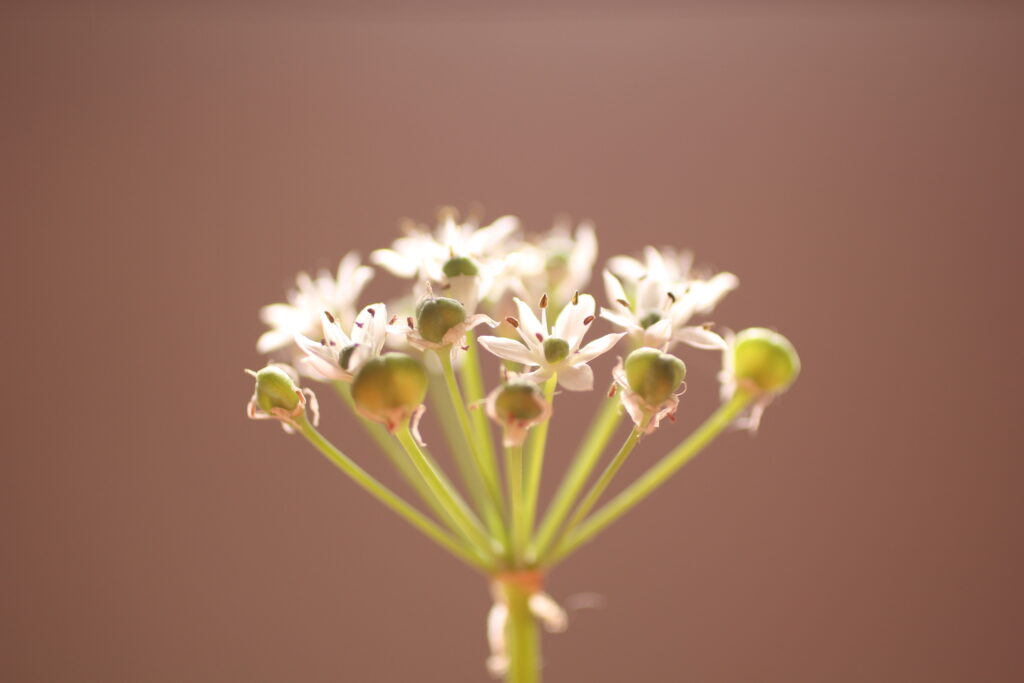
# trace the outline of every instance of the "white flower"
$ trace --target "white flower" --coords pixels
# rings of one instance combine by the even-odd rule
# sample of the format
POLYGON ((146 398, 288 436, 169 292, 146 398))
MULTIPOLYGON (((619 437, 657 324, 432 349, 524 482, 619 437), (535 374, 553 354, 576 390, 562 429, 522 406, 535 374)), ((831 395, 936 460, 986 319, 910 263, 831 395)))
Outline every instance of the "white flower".
POLYGON ((522 343, 510 339, 491 336, 480 337, 479 341, 483 347, 498 357, 538 368, 524 376, 528 379, 540 383, 557 374, 559 385, 570 391, 587 391, 593 388, 593 373, 588 363, 613 347, 625 333, 614 333, 603 336, 580 348, 581 341, 595 318, 596 303, 591 295, 577 295, 563 308, 550 332, 547 323, 547 296, 543 297, 540 304, 541 316, 539 320, 528 305, 518 298, 514 299, 519 314, 518 318, 507 318, 508 322, 514 326, 522 339, 522 343))
POLYGON ((609 268, 602 274, 610 307, 602 309, 601 316, 627 331, 642 345, 666 349, 678 341, 701 349, 722 349, 725 344, 721 337, 704 326, 686 325, 694 315, 708 314, 726 294, 738 286, 738 279, 731 273, 723 272, 706 279, 693 279, 689 277, 691 258, 688 253, 678 257, 670 251, 671 258, 665 258, 658 250, 646 247, 644 264, 630 257, 619 256, 609 260, 609 268), (631 286, 633 297, 630 298, 620 279, 613 274, 612 269, 621 274, 631 286))
POLYGON ((358 254, 350 252, 341 259, 336 275, 321 270, 315 279, 305 272, 299 273, 296 278, 296 287, 287 293, 287 303, 277 303, 262 307, 260 317, 271 329, 262 334, 257 343, 257 350, 261 353, 268 353, 290 344, 296 334, 309 335, 315 334, 319 327, 321 312, 328 311, 346 327, 354 320, 356 302, 366 284, 373 276, 373 268, 361 265, 358 254))
POLYGON ((549 292, 556 309, 566 304, 575 293, 585 288, 590 282, 598 250, 596 234, 591 222, 581 222, 573 233, 565 220, 558 222, 551 230, 542 234, 530 243, 526 243, 506 258, 506 280, 503 286, 494 289, 510 289, 521 296, 536 298, 544 292, 549 292))
POLYGON ((445 289, 451 289, 450 295, 462 302, 469 312, 473 312, 479 299, 494 295, 491 288, 505 268, 503 258, 511 245, 509 241, 519 228, 519 220, 512 216, 502 216, 486 227, 478 227, 475 222, 458 223, 454 211, 449 210, 442 214, 440 223, 434 232, 423 226, 407 225, 403 228, 406 234, 393 242, 392 248, 375 250, 371 255, 371 260, 398 277, 437 282, 445 289), (445 271, 446 264, 464 258, 476 272, 472 274, 462 274, 463 268, 449 276, 445 271))
POLYGON ((645 434, 651 434, 660 424, 661 420, 666 417, 674 421, 679 402, 679 398, 685 391, 685 382, 681 392, 672 395, 658 405, 652 405, 639 394, 633 391, 629 384, 622 358, 619 358, 617 363, 612 372, 615 385, 614 389, 618 392, 623 406, 636 426, 642 429, 645 434))
POLYGON ((378 303, 366 307, 360 312, 353 323, 351 335, 346 335, 337 319, 326 311, 321 314, 323 338, 318 342, 300 334, 295 335, 295 341, 305 355, 303 362, 324 379, 351 382, 361 366, 371 359, 380 356, 385 341, 387 326, 387 312, 384 304, 378 303))

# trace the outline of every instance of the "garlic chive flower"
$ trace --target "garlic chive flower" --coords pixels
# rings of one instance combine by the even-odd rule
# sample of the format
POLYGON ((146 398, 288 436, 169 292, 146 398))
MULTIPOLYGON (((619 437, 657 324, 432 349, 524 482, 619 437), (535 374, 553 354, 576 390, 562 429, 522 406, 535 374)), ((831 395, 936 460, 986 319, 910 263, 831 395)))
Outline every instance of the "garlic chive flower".
POLYGON ((551 404, 544 400, 543 394, 535 383, 518 379, 511 379, 488 394, 485 405, 487 415, 504 429, 503 446, 508 447, 519 446, 524 443, 529 428, 550 418, 552 411, 551 404))
POLYGON ((645 250, 645 265, 630 257, 615 257, 609 261, 609 268, 602 273, 609 307, 602 309, 601 316, 630 333, 637 343, 647 346, 667 349, 677 342, 703 349, 724 349, 725 341, 705 326, 687 325, 692 317, 709 313, 726 294, 738 286, 738 280, 733 274, 725 272, 717 274, 706 280, 689 278, 689 255, 666 259, 655 249, 648 246, 645 250), (630 293, 611 269, 613 264, 630 286, 630 293))
POLYGON ((294 419, 308 410, 314 426, 319 422, 319 411, 315 394, 310 389, 301 389, 298 385, 298 377, 293 368, 283 364, 271 363, 257 372, 246 370, 256 381, 254 393, 247 406, 246 413, 250 419, 258 420, 275 419, 280 421, 285 432, 292 433, 297 429, 294 419))
POLYGON ((407 317, 404 325, 396 319, 392 326, 392 331, 404 334, 409 344, 416 348, 424 351, 450 348, 451 358, 455 360, 459 351, 462 350, 466 333, 482 323, 495 328, 498 323, 484 314, 468 315, 461 302, 447 297, 435 297, 429 294, 420 299, 417 305, 415 318, 411 316, 407 317))
POLYGON ((516 279, 510 281, 509 288, 522 297, 536 300, 545 292, 549 292, 556 311, 566 304, 575 293, 582 290, 589 285, 598 250, 596 234, 592 222, 581 222, 573 232, 570 225, 562 218, 550 230, 535 237, 531 242, 525 243, 506 257, 507 272, 516 279))
POLYGON ((264 306, 260 312, 261 320, 271 328, 260 336, 257 342, 257 350, 261 353, 269 353, 291 344, 296 334, 311 336, 319 332, 321 312, 328 311, 345 327, 351 326, 356 314, 356 303, 366 284, 372 279, 374 272, 369 266, 361 265, 358 253, 350 252, 341 259, 335 275, 325 270, 319 272, 315 278, 304 272, 296 275, 296 287, 287 293, 287 303, 277 303, 264 306))
POLYGON ((539 320, 527 303, 514 298, 519 318, 508 317, 507 322, 515 328, 523 342, 495 336, 481 336, 478 341, 484 348, 500 358, 536 368, 522 378, 540 383, 557 374, 559 386, 571 391, 587 391, 592 389, 594 381, 593 372, 588 363, 610 350, 626 333, 607 334, 580 348, 581 341, 595 319, 596 303, 591 295, 574 295, 558 316, 553 328, 549 331, 547 320, 547 295, 541 298, 539 307, 541 312, 539 320))
POLYGON ((395 240, 390 249, 378 249, 371 253, 371 261, 398 277, 436 283, 454 298, 461 300, 470 314, 474 312, 480 299, 498 295, 491 290, 495 280, 505 268, 503 260, 509 241, 519 229, 519 220, 512 216, 505 216, 484 227, 478 227, 474 221, 458 223, 455 210, 447 209, 442 213, 438 227, 433 231, 423 226, 407 224, 403 228, 406 235, 395 240))
POLYGON ((723 367, 719 377, 721 384, 721 397, 723 401, 730 400, 739 390, 754 396, 749 408, 735 423, 737 427, 756 433, 764 412, 775 396, 785 392, 800 373, 800 360, 795 349, 789 340, 781 334, 765 328, 748 328, 735 335, 727 334, 727 346, 723 352, 723 367))
POLYGON ((685 391, 686 366, 681 360, 672 355, 653 348, 644 347, 633 351, 623 362, 621 357, 613 372, 616 389, 624 408, 636 425, 646 433, 652 433, 665 417, 673 418, 678 409, 679 398, 685 391))
POLYGON ((317 375, 324 379, 351 382, 355 374, 368 360, 380 356, 386 339, 387 311, 384 304, 377 303, 364 307, 354 321, 350 335, 346 335, 337 319, 327 311, 321 313, 322 339, 317 342, 303 335, 295 335, 295 342, 305 355, 302 361, 317 375))

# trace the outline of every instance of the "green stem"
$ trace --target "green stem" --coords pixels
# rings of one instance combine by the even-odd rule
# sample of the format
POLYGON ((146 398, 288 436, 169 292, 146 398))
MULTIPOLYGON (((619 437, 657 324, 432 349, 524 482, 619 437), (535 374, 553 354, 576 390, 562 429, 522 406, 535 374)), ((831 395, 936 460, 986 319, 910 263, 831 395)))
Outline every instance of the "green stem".
POLYGON ((452 365, 450 356, 447 349, 441 349, 436 353, 442 364, 449 395, 465 439, 469 446, 477 465, 477 470, 483 478, 485 488, 487 492, 483 502, 483 514, 492 535, 498 539, 504 539, 505 535, 501 516, 502 498, 496 471, 492 471, 487 465, 477 441, 452 365))
POLYGON ((509 617, 506 629, 506 642, 510 665, 504 683, 540 683, 539 663, 540 649, 540 638, 538 626, 528 604, 530 594, 524 589, 509 582, 504 588, 509 609, 509 617))
MULTIPOLYGON (((527 480, 525 492, 524 511, 524 525, 526 533, 530 535, 533 531, 546 446, 547 435, 550 425, 551 417, 534 428, 528 443, 528 450, 525 465, 527 480)), ((550 406, 554 399, 554 394, 557 384, 557 375, 552 375, 544 385, 544 399, 550 406)))
POLYGON ((523 472, 523 449, 521 445, 508 447, 505 454, 506 476, 509 504, 509 517, 511 521, 512 557, 516 563, 521 563, 523 559, 528 540, 528 528, 525 524, 523 472))
MULTIPOLYGON (((634 427, 627 439, 623 444, 618 452, 584 498, 577 507, 573 515, 561 534, 563 538, 570 535, 596 504, 616 474, 628 458, 642 434, 641 427, 634 427)), ((541 555, 538 563, 543 564, 547 558, 541 555)))
POLYGON ((333 464, 337 467, 368 493, 407 521, 437 543, 471 566, 485 572, 493 572, 493 561, 483 559, 446 533, 428 518, 361 468, 326 439, 310 423, 303 413, 294 420, 299 432, 333 464))
POLYGON ((425 481, 462 533, 481 550, 489 555, 493 553, 492 542, 483 527, 459 494, 443 477, 434 463, 424 455, 412 434, 407 422, 397 428, 395 434, 425 481))
POLYGON ((694 432, 682 443, 665 456, 641 477, 592 515, 570 536, 565 537, 553 553, 548 566, 554 565, 587 542, 662 485, 679 469, 686 464, 731 423, 753 398, 748 393, 737 393, 732 399, 721 406, 694 432))
POLYGON ((466 336, 466 342, 468 346, 461 368, 461 374, 470 405, 477 406, 471 413, 477 443, 481 451, 481 459, 485 467, 484 472, 485 481, 493 481, 495 489, 500 493, 500 484, 498 480, 498 465, 488 418, 481 404, 484 399, 484 387, 479 356, 479 349, 472 332, 468 332, 466 336))
POLYGON ((456 418, 455 410, 444 386, 445 380, 442 375, 431 374, 431 385, 427 395, 439 419, 462 482, 466 487, 478 511, 483 514, 488 504, 486 491, 481 474, 476 467, 470 448, 456 418))
POLYGON ((617 397, 606 398, 598 414, 590 426, 585 440, 578 450, 553 499, 541 524, 535 540, 536 556, 546 555, 554 541, 561 525, 576 501, 608 442, 621 421, 620 402, 617 397))

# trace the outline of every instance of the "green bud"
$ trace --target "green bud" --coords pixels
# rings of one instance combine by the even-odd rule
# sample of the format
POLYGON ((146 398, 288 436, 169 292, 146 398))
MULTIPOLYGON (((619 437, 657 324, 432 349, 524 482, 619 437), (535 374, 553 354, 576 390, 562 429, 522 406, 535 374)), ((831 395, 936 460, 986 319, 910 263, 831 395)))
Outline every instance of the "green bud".
POLYGON ((354 401, 358 409, 365 415, 385 423, 393 423, 401 416, 410 414, 423 403, 427 389, 428 377, 426 369, 419 361, 407 355, 399 353, 387 353, 364 363, 354 378, 351 389, 354 401))
POLYGON ((289 374, 280 367, 275 365, 269 365, 255 373, 256 385, 256 402, 260 409, 267 413, 271 413, 272 408, 280 408, 290 412, 294 411, 300 403, 299 390, 289 374))
POLYGON ((543 347, 545 358, 549 363, 556 363, 568 357, 569 353, 569 345, 565 340, 555 337, 549 337, 543 341, 543 347))
POLYGON ((796 379, 800 371, 800 362, 796 351, 792 344, 782 335, 764 328, 749 328, 736 335, 733 352, 733 362, 735 377, 740 385, 751 385, 764 392, 781 393, 796 379))
POLYGON ((512 381, 504 385, 499 391, 495 400, 495 406, 497 414, 502 420, 522 420, 527 421, 535 419, 543 413, 544 407, 543 397, 537 386, 530 382, 522 381, 512 381))
POLYGON ((651 405, 659 405, 676 393, 686 376, 686 368, 684 362, 672 355, 653 348, 645 348, 635 350, 627 356, 624 365, 627 380, 631 389, 651 405))
POLYGON ((478 275, 479 271, 476 265, 471 259, 464 257, 454 257, 449 260, 443 265, 442 269, 446 277, 451 278, 459 276, 474 276, 478 275))
POLYGON ((651 312, 646 315, 640 320, 640 325, 645 329, 646 329, 658 322, 663 318, 658 312, 651 312))
POLYGON ((416 310, 416 327, 421 337, 429 342, 441 343, 446 333, 453 327, 465 321, 466 317, 466 310, 458 300, 448 298, 439 297, 437 298, 427 298, 421 301, 416 310))

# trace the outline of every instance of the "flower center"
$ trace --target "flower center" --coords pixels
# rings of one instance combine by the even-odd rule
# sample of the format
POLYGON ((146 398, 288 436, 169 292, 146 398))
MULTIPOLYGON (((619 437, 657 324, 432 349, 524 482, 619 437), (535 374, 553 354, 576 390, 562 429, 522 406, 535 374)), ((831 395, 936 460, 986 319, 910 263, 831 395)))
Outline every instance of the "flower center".
POLYGON ((449 260, 443 265, 442 269, 446 277, 450 278, 458 276, 474 276, 478 275, 478 268, 471 259, 464 257, 454 257, 449 260))
POLYGON ((662 319, 661 313, 656 312, 650 312, 640 320, 640 325, 645 329, 646 329, 658 322, 662 319))
POLYGON ((556 363, 565 359, 569 354, 569 345, 565 340, 555 337, 550 337, 543 341, 543 347, 545 358, 548 363, 556 363))
POLYGON ((339 354, 338 363, 339 367, 344 370, 347 370, 353 353, 356 349, 358 345, 356 343, 343 348, 339 354))

